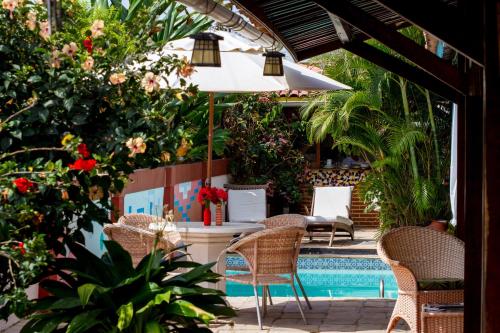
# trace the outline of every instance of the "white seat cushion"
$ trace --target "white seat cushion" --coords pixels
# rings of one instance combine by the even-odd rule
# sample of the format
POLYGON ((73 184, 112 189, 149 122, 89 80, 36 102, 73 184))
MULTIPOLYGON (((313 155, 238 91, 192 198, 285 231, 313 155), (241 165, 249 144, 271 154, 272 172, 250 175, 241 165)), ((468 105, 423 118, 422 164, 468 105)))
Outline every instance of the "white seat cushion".
POLYGON ((351 206, 352 186, 347 186, 343 187, 314 187, 314 198, 312 216, 333 217, 340 217, 349 218, 349 210, 351 206))
POLYGON ((317 224, 340 223, 348 225, 352 225, 353 223, 354 222, 350 219, 340 216, 333 217, 319 216, 305 216, 306 222, 311 225, 316 224, 317 224))
POLYGON ((229 222, 258 222, 264 220, 266 217, 266 191, 263 189, 241 190, 236 190, 228 189, 228 206, 229 222))

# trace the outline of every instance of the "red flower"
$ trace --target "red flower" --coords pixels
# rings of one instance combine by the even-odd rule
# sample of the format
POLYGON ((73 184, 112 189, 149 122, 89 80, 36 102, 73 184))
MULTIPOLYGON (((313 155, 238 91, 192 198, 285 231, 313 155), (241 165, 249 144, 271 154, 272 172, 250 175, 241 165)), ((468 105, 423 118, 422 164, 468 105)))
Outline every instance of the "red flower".
POLYGON ((19 250, 22 255, 25 255, 26 253, 26 251, 24 247, 24 243, 22 242, 18 242, 18 245, 13 247, 15 251, 16 250, 19 250))
POLYGON ((206 187, 202 187, 204 188, 201 188, 199 193, 198 194, 197 200, 200 204, 207 205, 208 205, 210 201, 212 201, 213 196, 212 193, 211 188, 206 187))
POLYGON ((27 179, 23 177, 21 177, 14 180, 13 183, 16 187, 19 192, 24 194, 25 193, 29 191, 29 189, 33 187, 34 185, 34 183, 27 179))
POLYGON ((86 160, 82 158, 78 158, 73 164, 69 164, 69 168, 73 170, 79 170, 90 171, 94 168, 96 164, 96 160, 92 159, 88 159, 86 160))
POLYGON ((217 196, 218 200, 222 202, 226 202, 228 199, 228 192, 223 189, 217 189, 217 196))
POLYGON ((83 45, 87 50, 89 54, 92 54, 93 48, 93 44, 91 36, 87 36, 83 41, 83 45))
POLYGON ((84 143, 80 143, 77 148, 78 152, 83 158, 87 158, 90 157, 90 153, 88 149, 86 144, 84 143))

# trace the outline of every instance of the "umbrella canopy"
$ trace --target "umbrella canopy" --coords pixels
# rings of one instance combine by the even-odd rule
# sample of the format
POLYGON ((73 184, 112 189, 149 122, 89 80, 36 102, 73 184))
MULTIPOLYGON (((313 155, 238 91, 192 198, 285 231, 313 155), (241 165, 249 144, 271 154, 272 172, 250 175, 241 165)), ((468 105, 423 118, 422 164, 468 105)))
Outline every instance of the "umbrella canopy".
MULTIPOLYGON (((214 97, 213 93, 217 92, 224 93, 235 93, 266 92, 288 90, 329 90, 352 89, 350 87, 293 62, 283 59, 284 76, 263 76, 265 58, 262 54, 266 51, 260 45, 245 40, 233 34, 222 31, 217 31, 217 35, 225 38, 219 42, 221 61, 221 67, 205 67, 197 66, 189 78, 183 78, 189 84, 197 85, 200 91, 209 92, 209 118, 208 141, 207 176, 206 185, 210 187, 212 170, 212 143, 213 127, 214 97)), ((194 44, 194 39, 185 38, 168 43, 161 51, 161 55, 176 55, 190 59, 194 44)), ((180 78, 175 72, 166 78, 171 87, 180 87, 180 78)), ((148 55, 150 62, 159 59, 159 55, 148 55)))
MULTIPOLYGON (((284 76, 263 76, 263 72, 265 57, 261 55, 266 51, 260 45, 246 41, 235 35, 224 31, 215 32, 224 38, 219 43, 221 58, 221 67, 196 67, 194 72, 186 82, 198 85, 199 91, 212 92, 234 93, 257 92, 265 92, 285 90, 328 90, 351 89, 350 87, 293 62, 283 59, 284 76)), ((192 38, 184 38, 167 44, 163 49, 163 55, 176 55, 190 59, 194 43, 192 38)), ((167 78, 171 86, 177 87, 179 78, 175 73, 167 78)))

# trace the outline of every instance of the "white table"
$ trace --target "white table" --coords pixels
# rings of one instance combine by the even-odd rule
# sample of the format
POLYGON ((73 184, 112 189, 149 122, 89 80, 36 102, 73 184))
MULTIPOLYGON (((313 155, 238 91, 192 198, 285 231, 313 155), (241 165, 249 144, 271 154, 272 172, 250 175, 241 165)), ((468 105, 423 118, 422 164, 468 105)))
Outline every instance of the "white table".
MULTIPOLYGON (((203 264, 216 261, 220 254, 228 245, 231 239, 237 234, 245 233, 247 234, 259 231, 265 229, 264 225, 256 223, 247 223, 225 222, 221 227, 214 224, 210 226, 204 226, 202 222, 176 222, 175 224, 185 244, 191 244, 187 251, 192 255, 194 261, 203 264)), ((225 256, 220 258, 218 273, 225 274, 226 263, 225 256)), ((225 283, 220 282, 216 285, 218 289, 225 291, 225 283)))

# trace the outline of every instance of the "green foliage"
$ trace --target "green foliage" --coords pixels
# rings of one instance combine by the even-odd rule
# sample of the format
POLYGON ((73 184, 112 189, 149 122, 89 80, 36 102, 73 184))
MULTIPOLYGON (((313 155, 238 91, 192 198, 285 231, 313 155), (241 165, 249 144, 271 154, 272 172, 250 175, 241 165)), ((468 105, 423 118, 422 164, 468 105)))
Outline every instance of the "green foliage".
POLYGON ((241 101, 228 111, 224 119, 224 125, 230 132, 230 138, 229 149, 231 153, 231 173, 235 182, 239 184, 269 184, 270 188, 268 195, 282 198, 286 204, 294 204, 300 201, 300 184, 305 166, 305 161, 302 153, 297 147, 297 141, 304 130, 302 122, 290 122, 284 115, 280 104, 273 100, 266 97, 260 98, 256 95, 244 96, 241 101))
POLYGON ((23 1, 10 13, 7 9, 0 12, 0 133, 0 244, 34 244, 43 237, 45 247, 31 245, 25 256, 4 255, 0 260, 0 314, 3 319, 12 311, 21 316, 28 304, 21 305, 25 298, 17 297, 22 289, 38 281, 49 258, 45 251, 50 250, 57 254, 65 251, 64 241, 83 241, 82 230, 92 231, 92 222, 106 223, 113 212, 110 196, 122 190, 130 173, 136 168, 153 167, 173 162, 177 147, 186 131, 196 131, 198 125, 180 121, 161 123, 154 122, 151 117, 169 118, 189 114, 196 105, 196 88, 192 86, 159 89, 160 80, 173 72, 179 73, 189 65, 184 60, 173 57, 163 57, 151 64, 145 65, 145 54, 158 51, 158 44, 150 42, 149 31, 140 30, 144 16, 137 15, 123 21, 117 19, 117 8, 89 8, 87 3, 67 1, 62 2, 61 28, 49 36, 44 25, 47 18, 46 8, 35 1, 23 1), (39 266, 29 266, 34 257, 39 261, 39 266))
MULTIPOLYGON (((379 68, 358 57, 343 51, 339 51, 317 59, 325 65, 325 72, 353 87, 352 91, 327 93, 318 97, 302 110, 303 117, 308 120, 308 136, 311 141, 320 141, 329 136, 334 140, 334 147, 351 154, 360 155, 371 164, 372 170, 361 185, 361 192, 371 211, 376 208, 380 212, 381 231, 397 226, 426 224, 432 218, 448 218, 450 209, 447 189, 444 184, 447 174, 449 157, 450 105, 427 91, 379 68)), ((409 28, 405 33, 416 38, 422 33, 409 28)))
POLYGON ((188 11, 185 6, 172 0, 163 0, 159 1, 145 0, 130 0, 128 8, 120 1, 104 1, 94 0, 90 3, 97 8, 107 8, 112 7, 116 9, 113 13, 115 17, 123 22, 138 22, 138 17, 143 24, 135 29, 139 29, 137 33, 146 33, 151 36, 151 39, 160 44, 163 44, 170 41, 183 38, 201 31, 208 29, 212 23, 207 17, 198 13, 188 11))
POLYGON ((131 257, 119 244, 112 241, 105 241, 107 252, 100 258, 96 257, 84 247, 75 243, 70 244, 70 249, 76 258, 57 259, 54 268, 61 280, 44 280, 41 285, 53 295, 37 300, 34 308, 36 311, 22 330, 23 333, 48 332, 177 332, 211 332, 202 324, 207 324, 218 316, 235 316, 234 311, 227 306, 223 298, 224 294, 218 290, 200 287, 200 283, 218 281, 219 276, 210 270, 212 264, 201 265, 193 262, 181 261, 182 257, 169 258, 174 253, 165 253, 161 250, 154 251, 142 259, 136 268, 133 267, 131 257))

